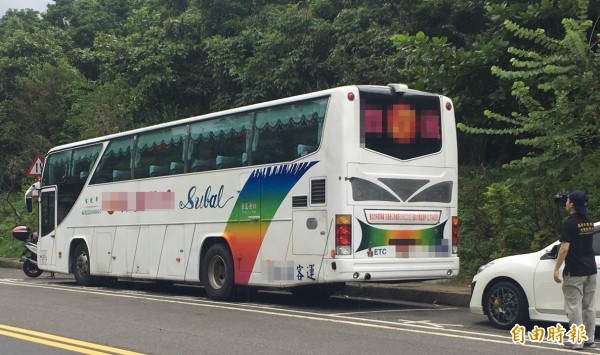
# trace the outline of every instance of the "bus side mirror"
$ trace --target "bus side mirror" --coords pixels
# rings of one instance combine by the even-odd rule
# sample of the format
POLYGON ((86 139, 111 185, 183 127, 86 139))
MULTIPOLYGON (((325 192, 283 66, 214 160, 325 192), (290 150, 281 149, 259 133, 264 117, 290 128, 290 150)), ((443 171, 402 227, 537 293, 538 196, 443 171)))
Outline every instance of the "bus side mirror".
POLYGON ((41 184, 40 181, 38 181, 31 185, 28 189, 25 194, 25 208, 27 212, 31 213, 33 210, 33 204, 32 200, 35 196, 36 199, 39 195, 39 192, 41 184))
POLYGON ((25 208, 26 212, 32 213, 31 212, 33 211, 32 202, 32 198, 30 197, 26 197, 25 202, 25 208))

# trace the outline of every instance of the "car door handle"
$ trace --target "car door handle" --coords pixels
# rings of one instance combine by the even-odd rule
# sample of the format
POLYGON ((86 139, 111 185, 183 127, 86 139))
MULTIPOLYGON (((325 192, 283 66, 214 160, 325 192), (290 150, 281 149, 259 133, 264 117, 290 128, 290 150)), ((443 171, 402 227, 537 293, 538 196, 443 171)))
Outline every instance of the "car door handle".
POLYGON ((258 221, 260 220, 260 216, 252 215, 253 216, 248 216, 248 219, 254 222, 258 221))

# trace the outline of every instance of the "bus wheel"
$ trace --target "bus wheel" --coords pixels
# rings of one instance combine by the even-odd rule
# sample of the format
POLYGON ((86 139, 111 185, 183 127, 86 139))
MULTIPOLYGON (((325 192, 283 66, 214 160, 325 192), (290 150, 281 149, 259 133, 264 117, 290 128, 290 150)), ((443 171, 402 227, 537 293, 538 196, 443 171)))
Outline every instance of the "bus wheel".
POLYGON ((77 245, 75 250, 73 264, 73 271, 75 279, 77 284, 83 286, 91 286, 93 283, 93 279, 90 273, 90 269, 89 254, 88 249, 85 243, 81 243, 77 245))
POLYGON ((233 259, 230 252, 227 247, 222 244, 213 244, 208 250, 202 261, 202 280, 207 294, 209 298, 222 301, 230 299, 234 293, 234 280, 233 259))

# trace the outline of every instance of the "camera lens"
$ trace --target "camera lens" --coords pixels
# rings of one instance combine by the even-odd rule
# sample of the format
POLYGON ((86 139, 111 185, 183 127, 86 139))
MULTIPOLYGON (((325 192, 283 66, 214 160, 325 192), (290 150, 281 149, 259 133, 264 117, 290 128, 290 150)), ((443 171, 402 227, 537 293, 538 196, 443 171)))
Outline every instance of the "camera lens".
POLYGON ((554 196, 553 199, 556 205, 557 204, 565 204, 568 198, 568 193, 559 193, 554 196))

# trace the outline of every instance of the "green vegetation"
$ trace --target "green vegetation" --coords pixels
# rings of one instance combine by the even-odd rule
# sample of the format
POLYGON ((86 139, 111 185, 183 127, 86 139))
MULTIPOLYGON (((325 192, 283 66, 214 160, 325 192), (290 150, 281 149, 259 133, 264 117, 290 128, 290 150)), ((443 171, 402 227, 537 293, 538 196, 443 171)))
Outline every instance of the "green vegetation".
POLYGON ((12 230, 15 226, 24 225, 34 228, 37 224, 37 213, 29 213, 25 212, 24 199, 23 197, 26 190, 29 186, 26 186, 22 191, 18 191, 14 193, 3 193, 0 202, 0 256, 5 257, 19 257, 23 251, 23 247, 20 242, 12 237, 12 230))
POLYGON ((461 248, 462 273, 468 278, 479 265, 499 256, 539 249, 555 238, 562 217, 550 198, 559 190, 583 189, 589 193, 591 214, 600 217, 599 169, 600 157, 600 49, 600 0, 516 0, 512 1, 454 0, 105 0, 55 0, 43 14, 28 10, 8 11, 0 20, 0 167, 0 255, 15 254, 10 231, 15 224, 35 225, 33 216, 20 211, 25 170, 32 158, 55 145, 150 124, 346 84, 383 84, 400 81, 418 89, 445 94, 454 99, 459 123, 461 248))

